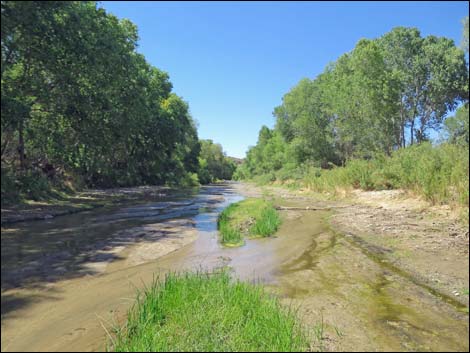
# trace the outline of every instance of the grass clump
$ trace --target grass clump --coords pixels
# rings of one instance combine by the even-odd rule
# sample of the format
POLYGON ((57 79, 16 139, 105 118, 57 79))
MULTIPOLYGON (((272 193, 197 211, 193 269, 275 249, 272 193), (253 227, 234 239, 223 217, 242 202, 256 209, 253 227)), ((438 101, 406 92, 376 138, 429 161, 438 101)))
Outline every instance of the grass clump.
MULTIPOLYGON (((462 146, 444 143, 435 147, 429 142, 402 148, 394 152, 389 156, 377 156, 369 160, 357 159, 352 159, 346 162, 345 166, 326 169, 306 165, 295 168, 288 165, 277 171, 274 179, 293 189, 307 188, 313 191, 334 194, 338 191, 350 189, 376 190, 393 189, 402 189, 411 191, 434 204, 446 204, 464 206, 469 207, 469 153, 468 146, 462 146)), ((272 183, 272 173, 267 176, 256 176, 252 179, 261 184, 267 184, 272 183)))
POLYGON ((266 237, 272 235, 278 228, 281 222, 279 215, 271 203, 262 199, 250 198, 231 205, 222 211, 218 220, 218 226, 222 244, 229 246, 238 246, 243 244, 243 237, 266 237))
POLYGON ((117 329, 110 348, 115 351, 199 351, 203 352, 216 351, 307 351, 309 344, 308 338, 292 310, 281 306, 277 298, 266 293, 263 287, 233 280, 225 270, 212 273, 205 272, 185 273, 181 275, 169 274, 161 281, 155 280, 150 288, 138 294, 137 302, 129 312, 126 325, 117 329))

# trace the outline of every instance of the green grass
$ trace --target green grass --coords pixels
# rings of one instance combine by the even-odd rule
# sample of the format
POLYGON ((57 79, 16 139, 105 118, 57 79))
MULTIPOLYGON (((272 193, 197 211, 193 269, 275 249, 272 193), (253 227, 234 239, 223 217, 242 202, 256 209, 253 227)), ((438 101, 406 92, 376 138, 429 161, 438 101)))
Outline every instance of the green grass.
POLYGON ((278 214, 271 203, 263 199, 250 198, 231 205, 222 211, 218 220, 218 226, 222 244, 229 246, 239 246, 243 244, 243 237, 245 236, 253 238, 258 237, 266 237, 272 235, 278 228, 281 222, 278 214))
MULTIPOLYGON (((316 192, 323 192, 331 194, 353 188, 367 190, 402 189, 411 191, 434 204, 447 204, 465 206, 469 206, 469 152, 468 147, 449 144, 442 144, 434 147, 428 142, 397 150, 390 156, 379 156, 370 160, 355 159, 348 161, 344 167, 336 167, 332 169, 324 169, 302 166, 277 170, 273 179, 283 182, 285 186, 293 189, 306 188, 316 192)), ((254 176, 254 181, 260 184, 268 184, 272 182, 274 173, 266 175, 254 176)))
POLYGON ((309 346, 309 340, 305 330, 300 325, 295 313, 292 309, 281 306, 277 298, 265 292, 263 287, 233 280, 225 270, 212 273, 202 272, 180 274, 182 275, 168 274, 163 281, 156 280, 148 289, 138 294, 137 302, 129 312, 126 326, 116 328, 108 349, 116 351, 204 351, 306 351, 309 346))

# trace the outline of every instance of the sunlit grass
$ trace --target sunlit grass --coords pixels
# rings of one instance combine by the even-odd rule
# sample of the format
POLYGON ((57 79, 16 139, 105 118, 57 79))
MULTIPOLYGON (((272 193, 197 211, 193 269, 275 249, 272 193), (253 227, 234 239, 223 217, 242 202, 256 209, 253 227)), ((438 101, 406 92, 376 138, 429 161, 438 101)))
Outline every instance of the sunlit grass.
POLYGON ((258 183, 264 185, 269 184, 276 180, 280 181, 287 187, 294 190, 304 188, 317 192, 334 194, 339 191, 357 189, 369 190, 402 189, 411 191, 434 204, 446 204, 469 207, 469 154, 468 147, 449 144, 434 146, 428 142, 397 150, 390 156, 377 156, 371 160, 354 159, 347 161, 345 167, 335 167, 331 169, 323 169, 315 167, 288 168, 252 178, 258 183))
POLYGON ((278 214, 271 203, 262 199, 251 198, 231 205, 224 210, 220 215, 218 221, 218 226, 222 244, 230 246, 235 246, 243 244, 243 236, 252 237, 266 237, 272 235, 278 228, 281 222, 278 214))
POLYGON ((109 349, 116 351, 203 351, 306 351, 309 346, 309 339, 297 319, 295 312, 288 308, 281 306, 277 298, 265 292, 262 286, 250 284, 231 279, 227 271, 218 271, 214 273, 201 272, 193 273, 185 273, 181 275, 169 274, 162 281, 157 280, 147 289, 139 294, 135 306, 129 311, 126 326, 116 328, 114 336, 111 340, 109 349))

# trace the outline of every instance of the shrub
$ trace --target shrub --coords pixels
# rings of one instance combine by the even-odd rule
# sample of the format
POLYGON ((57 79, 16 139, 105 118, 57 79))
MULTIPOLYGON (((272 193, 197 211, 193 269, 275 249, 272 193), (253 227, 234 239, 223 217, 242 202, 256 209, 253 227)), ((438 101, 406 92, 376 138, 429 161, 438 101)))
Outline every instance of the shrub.
MULTIPOLYGON (((360 188, 366 190, 376 190, 400 188, 413 191, 434 203, 454 203, 468 206, 469 200, 469 153, 468 146, 449 144, 433 146, 429 143, 422 143, 397 150, 390 156, 379 155, 370 160, 354 159, 348 161, 344 167, 335 167, 331 169, 322 169, 306 165, 295 167, 291 165, 278 171, 274 177, 285 183, 287 187, 297 189, 304 185, 317 192, 336 192, 337 188, 360 188)), ((266 184, 272 182, 272 174, 265 174, 254 179, 260 184, 266 184)))

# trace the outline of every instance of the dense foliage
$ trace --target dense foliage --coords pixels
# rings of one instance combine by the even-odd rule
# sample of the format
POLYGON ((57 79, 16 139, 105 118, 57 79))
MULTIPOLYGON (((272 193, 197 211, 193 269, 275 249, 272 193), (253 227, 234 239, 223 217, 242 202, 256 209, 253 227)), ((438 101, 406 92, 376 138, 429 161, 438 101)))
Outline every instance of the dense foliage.
MULTIPOLYGON (((410 151, 414 158, 428 159, 437 154, 448 162, 453 161, 448 151, 453 150, 457 159, 468 152, 468 68, 464 53, 468 50, 468 33, 463 36, 464 51, 450 39, 432 36, 422 37, 417 29, 398 27, 379 38, 372 40, 361 39, 351 52, 343 55, 314 79, 303 79, 283 97, 282 105, 274 109, 276 123, 273 130, 263 126, 260 131, 257 144, 249 150, 244 164, 237 169, 236 177, 240 179, 258 177, 266 182, 320 175, 323 170, 350 164, 353 159, 364 160, 389 161, 393 163, 401 158, 400 149, 430 140, 430 131, 446 128, 448 143, 460 145, 455 149, 445 146, 435 147, 441 151, 435 151, 431 146, 415 150, 431 154, 425 157, 410 151), (455 116, 446 119, 448 112, 457 109, 455 116)), ((461 168, 462 182, 468 179, 468 157, 465 164, 455 163, 461 168)), ((390 187, 406 185, 405 178, 399 182, 384 183, 390 187)), ((413 174, 412 169, 399 172, 402 176, 408 173, 413 174)), ((441 162, 436 168, 441 170, 441 162)), ((448 188, 456 187, 453 183, 448 188)))
MULTIPOLYGON (((136 51, 138 37, 136 28, 129 20, 121 20, 99 8, 95 2, 61 1, 1 1, 1 138, 2 196, 16 188, 27 190, 32 180, 46 184, 51 180, 63 181, 67 177, 82 181, 86 186, 107 186, 188 182, 197 182, 200 146, 194 121, 190 116, 187 103, 173 93, 168 74, 152 66, 136 51)), ((230 178, 230 171, 223 171, 223 178, 230 178)))
POLYGON ((230 158, 226 156, 220 144, 216 144, 211 140, 200 140, 200 145, 201 145, 199 157, 199 168, 198 173, 199 181, 204 184, 210 183, 219 180, 230 180, 236 168, 235 163, 230 158))

